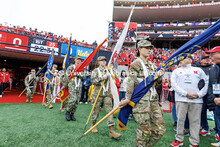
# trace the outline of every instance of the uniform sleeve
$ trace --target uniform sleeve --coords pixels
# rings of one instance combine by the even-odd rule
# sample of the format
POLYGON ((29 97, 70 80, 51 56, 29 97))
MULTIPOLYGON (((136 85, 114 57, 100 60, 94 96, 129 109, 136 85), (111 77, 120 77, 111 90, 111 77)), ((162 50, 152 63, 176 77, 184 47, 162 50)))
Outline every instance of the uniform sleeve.
POLYGON ((171 75, 171 85, 175 92, 179 95, 183 97, 186 97, 187 93, 187 91, 183 90, 179 85, 177 82, 177 77, 178 79, 177 74, 175 69, 171 75))
POLYGON ((91 78, 91 83, 95 85, 101 85, 101 84, 104 79, 103 77, 99 77, 98 74, 98 73, 97 69, 96 69, 92 71, 91 78))
POLYGON ((203 79, 205 83, 205 85, 198 93, 199 98, 201 98, 205 96, 207 92, 208 88, 209 78, 201 68, 200 71, 200 79, 203 79))
POLYGON ((26 76, 24 81, 25 83, 26 88, 27 87, 29 83, 29 76, 26 76))
POLYGON ((82 73, 81 71, 78 75, 79 78, 84 79, 86 74, 86 72, 84 70, 82 73))
POLYGON ((66 71, 66 76, 69 77, 72 71, 72 66, 69 66, 66 71))
POLYGON ((129 71, 129 76, 127 81, 126 90, 126 97, 125 95, 126 99, 131 99, 133 92, 133 91, 135 87, 135 82, 137 79, 137 77, 138 73, 136 69, 131 65, 129 71))
POLYGON ((39 77, 37 75, 36 80, 36 82, 39 82, 39 77))

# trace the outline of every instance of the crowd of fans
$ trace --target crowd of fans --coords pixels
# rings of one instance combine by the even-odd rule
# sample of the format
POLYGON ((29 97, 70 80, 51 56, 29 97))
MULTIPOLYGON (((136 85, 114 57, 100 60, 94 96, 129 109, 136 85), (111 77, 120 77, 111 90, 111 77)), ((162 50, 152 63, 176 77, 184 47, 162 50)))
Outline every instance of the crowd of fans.
MULTIPOLYGON (((173 49, 157 48, 153 48, 155 49, 151 49, 151 53, 148 59, 149 60, 151 61, 158 67, 172 55, 177 49, 173 49)), ((117 59, 118 66, 119 65, 125 65, 130 66, 130 65, 136 58, 137 49, 127 48, 122 48, 117 59)), ((196 64, 205 53, 208 49, 207 48, 196 51, 193 55, 193 59, 195 63, 196 64)), ((174 67, 170 67, 172 68, 168 71, 173 71, 174 69, 174 67)))
MULTIPOLYGON (((24 35, 32 37, 36 37, 38 38, 45 39, 58 42, 65 43, 69 43, 69 41, 68 37, 64 37, 63 35, 57 35, 53 33, 45 31, 39 31, 37 28, 33 29, 30 27, 29 29, 24 26, 23 27, 17 26, 10 27, 8 26, 3 26, 1 23, 0 25, 0 31, 2 31, 24 35)), ((74 45, 86 47, 91 48, 96 48, 98 44, 97 43, 95 40, 92 44, 89 44, 85 41, 84 40, 80 41, 78 41, 75 39, 71 41, 71 44, 74 45)), ((100 48, 103 50, 107 50, 111 51, 111 48, 110 48, 103 46, 100 48)))
MULTIPOLYGON (((125 42, 136 42, 136 36, 135 31, 136 33, 136 28, 129 28, 127 32, 127 34, 125 38, 125 42)), ((121 27, 115 27, 113 32, 109 32, 109 37, 110 35, 109 40, 118 40, 120 37, 123 30, 123 28, 121 27)))

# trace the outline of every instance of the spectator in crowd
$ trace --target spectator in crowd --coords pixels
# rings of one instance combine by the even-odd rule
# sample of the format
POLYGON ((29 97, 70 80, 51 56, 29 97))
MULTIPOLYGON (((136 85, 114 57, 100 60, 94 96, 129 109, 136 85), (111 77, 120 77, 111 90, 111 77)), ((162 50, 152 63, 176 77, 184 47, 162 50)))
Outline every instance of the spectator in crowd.
POLYGON ((84 103, 87 104, 88 104, 88 94, 89 88, 91 85, 91 73, 88 71, 87 70, 86 77, 83 79, 82 84, 82 89, 81 93, 80 104, 84 103))
MULTIPOLYGON (((208 92, 203 98, 203 102, 201 116, 201 123, 202 131, 200 133, 201 136, 205 136, 210 135, 208 123, 207 118, 207 102, 208 92)), ((210 70, 212 65, 210 63, 210 59, 208 55, 203 55, 201 58, 201 63, 200 68, 204 71, 206 75, 209 75, 210 70)), ((199 89, 202 89, 204 86, 204 82, 202 79, 199 83, 199 89)))
POLYGON ((0 91, 0 98, 1 98, 4 91, 7 87, 8 83, 9 85, 10 79, 10 75, 6 70, 6 68, 3 68, 1 73, 0 71, 0 84, 1 82, 0 91))
POLYGON ((211 68, 210 73, 209 83, 208 92, 208 107, 210 107, 213 111, 214 109, 214 115, 216 127, 215 129, 216 135, 215 134, 216 140, 219 142, 210 144, 215 147, 219 147, 220 145, 220 46, 218 46, 209 51, 206 52, 209 53, 213 62, 215 63, 213 67, 211 68))
POLYGON ((162 85, 162 93, 161 97, 160 102, 162 102, 162 103, 166 101, 168 97, 169 89, 168 85, 169 83, 167 78, 166 78, 162 85))
POLYGON ((191 65, 192 60, 191 58, 193 57, 188 57, 180 62, 181 67, 174 70, 171 76, 171 85, 175 92, 175 96, 177 115, 178 118, 177 123, 177 132, 175 141, 170 144, 174 147, 177 147, 183 145, 184 135, 183 133, 184 129, 184 122, 186 118, 187 112, 188 114, 190 129, 190 135, 189 139, 191 147, 198 147, 200 142, 199 137, 200 123, 201 119, 201 115, 202 103, 203 103, 202 98, 207 92, 208 84, 208 78, 201 68, 193 67, 191 65), (201 79, 203 79, 205 83, 205 85, 200 91, 198 88, 198 84, 201 79))
POLYGON ((122 70, 121 73, 121 77, 120 75, 119 79, 121 86, 119 89, 120 93, 120 101, 124 98, 125 98, 126 89, 127 79, 127 75, 125 70, 122 70))

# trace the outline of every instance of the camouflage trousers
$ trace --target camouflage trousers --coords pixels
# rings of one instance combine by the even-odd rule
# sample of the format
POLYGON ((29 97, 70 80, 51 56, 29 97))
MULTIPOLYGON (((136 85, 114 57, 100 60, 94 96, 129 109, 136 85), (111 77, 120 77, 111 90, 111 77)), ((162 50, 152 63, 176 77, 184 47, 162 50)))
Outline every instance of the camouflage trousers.
POLYGON ((36 86, 32 86, 34 87, 30 89, 31 88, 27 88, 26 95, 27 99, 30 100, 32 99, 36 89, 36 86))
POLYGON ((45 102, 49 102, 52 98, 54 88, 54 84, 49 84, 49 88, 46 92, 46 96, 47 94, 45 101, 45 102))
POLYGON ((70 97, 66 99, 65 107, 66 111, 70 112, 70 113, 74 114, 78 106, 79 101, 80 97, 80 90, 73 89, 76 87, 72 86, 71 85, 69 82, 70 85, 68 85, 69 96, 70 97))
POLYGON ((136 131, 137 135, 136 136, 136 146, 139 147, 151 147, 159 141, 164 134, 166 130, 164 121, 163 119, 162 110, 160 106, 158 101, 152 101, 140 100, 135 106, 133 109, 133 114, 136 121, 138 125, 138 127, 136 131))
MULTIPOLYGON (((101 104, 104 103, 105 108, 106 112, 107 115, 112 109, 112 98, 109 96, 99 96, 99 97, 93 112, 92 111, 91 119, 92 123, 96 123, 97 119, 99 115, 99 112, 101 104)), ((113 126, 115 125, 113 115, 110 115, 107 119, 107 125, 109 126, 113 126)), ((92 95, 92 104, 94 103, 97 95, 92 95)))

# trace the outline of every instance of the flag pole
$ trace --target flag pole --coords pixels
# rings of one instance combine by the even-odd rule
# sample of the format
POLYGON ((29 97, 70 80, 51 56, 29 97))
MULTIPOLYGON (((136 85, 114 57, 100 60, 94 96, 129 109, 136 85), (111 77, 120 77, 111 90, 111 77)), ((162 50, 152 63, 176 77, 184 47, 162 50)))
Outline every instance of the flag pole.
POLYGON ((116 111, 119 109, 119 106, 118 106, 115 108, 104 117, 97 123, 84 133, 79 139, 79 140, 86 135, 92 130, 96 127, 106 119, 116 111))
POLYGON ((88 126, 89 121, 93 111, 94 111, 95 106, 97 102, 101 91, 105 81, 105 79, 102 83, 102 84, 100 88, 97 96, 93 105, 92 109, 88 118, 85 126, 84 129, 85 131, 87 124, 88 126))
POLYGON ((43 98, 42 105, 47 106, 47 105, 43 103, 45 103, 45 99, 46 91, 47 81, 44 83, 46 83, 44 87, 44 93, 43 98))
POLYGON ((49 101, 49 103, 44 106, 46 106, 50 105, 53 100, 57 97, 59 93, 63 90, 64 86, 62 86, 62 87, 58 93, 49 101))

